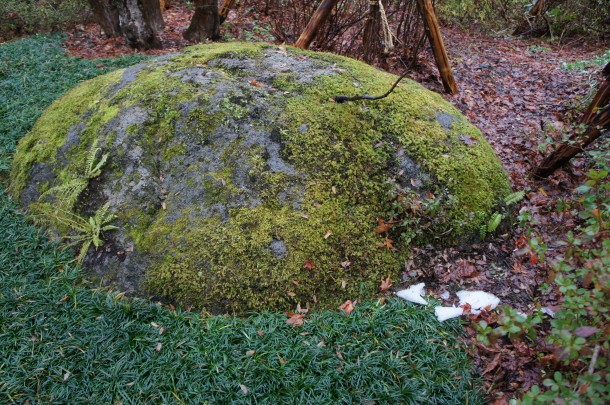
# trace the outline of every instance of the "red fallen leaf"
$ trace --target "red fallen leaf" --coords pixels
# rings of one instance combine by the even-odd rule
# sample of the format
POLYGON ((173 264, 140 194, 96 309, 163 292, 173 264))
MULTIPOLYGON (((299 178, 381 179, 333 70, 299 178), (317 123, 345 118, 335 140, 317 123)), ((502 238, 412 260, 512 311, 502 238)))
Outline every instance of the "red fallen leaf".
POLYGON ((587 391, 590 385, 591 384, 582 384, 584 385, 580 386, 578 390, 580 394, 585 394, 587 391))
POLYGON ((264 83, 259 82, 255 80, 253 80, 249 83, 252 85, 256 87, 263 87, 265 86, 264 83))
POLYGON ((285 322, 288 324, 293 325, 293 327, 299 326, 303 325, 304 320, 304 316, 300 314, 291 312, 286 312, 285 314, 290 318, 285 322))
POLYGON ((538 256, 536 254, 532 254, 530 258, 530 264, 533 265, 537 264, 538 262, 538 256))
POLYGON ((380 218, 376 218, 379 226, 377 228, 376 227, 374 231, 379 234, 387 232, 391 229, 391 224, 385 222, 381 219, 380 218))
POLYGON ((584 326, 577 328, 574 332, 576 336, 584 338, 587 338, 593 335, 598 332, 599 329, 589 326, 584 326))
POLYGON ((471 313, 471 305, 468 303, 463 304, 465 305, 460 306, 463 310, 463 314, 467 314, 466 315, 471 313))
POLYGON ((169 308, 172 312, 173 311, 176 309, 174 305, 170 304, 169 303, 169 308))
POLYGON ((379 289, 382 291, 386 291, 393 285, 390 281, 390 277, 389 274, 385 280, 382 277, 381 282, 379 289))
POLYGON ((348 317, 352 312, 354 310, 355 304, 350 300, 346 300, 342 305, 338 307, 338 309, 343 310, 348 317))
POLYGON ((312 270, 316 268, 316 267, 315 263, 311 260, 308 260, 304 262, 303 267, 304 268, 308 270, 312 270))

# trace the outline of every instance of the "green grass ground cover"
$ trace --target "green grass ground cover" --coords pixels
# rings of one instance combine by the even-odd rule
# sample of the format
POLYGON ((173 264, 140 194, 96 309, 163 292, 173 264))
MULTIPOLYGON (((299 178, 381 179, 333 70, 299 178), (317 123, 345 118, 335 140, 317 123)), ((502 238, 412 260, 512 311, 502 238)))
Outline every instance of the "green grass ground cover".
MULTIPOLYGON (((460 328, 458 321, 438 323, 431 312, 394 299, 384 304, 373 303, 359 304, 349 318, 340 312, 320 312, 308 315, 303 326, 292 328, 283 313, 261 313, 242 318, 223 316, 210 317, 160 306, 143 300, 123 298, 120 294, 91 289, 68 253, 51 244, 40 230, 27 223, 24 216, 7 196, 0 190, 0 403, 40 402, 67 403, 204 403, 358 403, 373 401, 380 403, 411 403, 474 404, 484 402, 478 380, 472 375, 466 354, 458 339, 460 328)), ((58 36, 39 36, 0 45, 0 173, 7 169, 16 143, 52 101, 77 82, 119 67, 137 62, 141 57, 112 60, 87 61, 66 56, 60 46, 62 38, 58 36)))

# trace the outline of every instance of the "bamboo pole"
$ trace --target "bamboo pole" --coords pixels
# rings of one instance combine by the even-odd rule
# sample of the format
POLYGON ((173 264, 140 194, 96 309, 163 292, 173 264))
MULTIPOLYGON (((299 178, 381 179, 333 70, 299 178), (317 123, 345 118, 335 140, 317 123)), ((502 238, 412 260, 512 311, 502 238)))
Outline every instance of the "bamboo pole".
POLYGON ((437 18, 431 0, 416 0, 418 10, 422 18, 425 32, 428 38, 433 51, 434 57, 444 86, 445 92, 452 94, 458 94, 458 89, 451 68, 450 63, 442 37, 437 18))
POLYGON ((339 0, 323 0, 313 15, 305 29, 296 42, 294 46, 303 49, 308 49, 311 43, 315 37, 318 31, 328 18, 332 10, 339 0))

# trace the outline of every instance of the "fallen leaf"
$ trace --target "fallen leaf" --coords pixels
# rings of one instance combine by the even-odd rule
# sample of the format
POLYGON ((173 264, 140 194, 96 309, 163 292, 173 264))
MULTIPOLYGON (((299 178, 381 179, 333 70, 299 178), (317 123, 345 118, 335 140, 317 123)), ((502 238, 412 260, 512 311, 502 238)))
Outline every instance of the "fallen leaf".
POLYGON ((589 326, 584 326, 577 328, 574 332, 576 336, 584 338, 587 338, 593 335, 598 332, 599 329, 589 326))
POLYGON ((378 242, 376 245, 381 248, 381 247, 385 247, 390 250, 393 250, 394 248, 393 244, 393 240, 390 239, 386 237, 384 241, 385 242, 378 242))
POLYGON ((342 279, 341 284, 341 288, 344 289, 346 288, 347 283, 346 279, 342 279))
POLYGON ((257 332, 257 333, 259 337, 263 337, 264 336, 264 332, 263 331, 259 329, 257 332))
POLYGON ((354 310, 355 304, 350 300, 346 300, 342 305, 338 307, 338 309, 343 310, 348 317, 352 312, 354 310))
POLYGON ((385 280, 382 277, 381 282, 379 289, 382 291, 386 291, 391 288, 392 284, 393 285, 390 281, 390 277, 389 274, 385 280))
POLYGON ((328 230, 325 235, 324 238, 324 239, 328 239, 328 236, 329 238, 332 234, 332 231, 330 230, 328 230))
POLYGON ((256 351, 254 350, 248 350, 246 353, 247 356, 250 356, 256 353, 256 351))
POLYGON ((162 343, 158 343, 155 348, 156 352, 160 352, 160 351, 162 348, 162 343))
POLYGON ((300 314, 296 313, 288 312, 285 314, 290 318, 285 322, 288 324, 293 325, 293 327, 299 326, 303 325, 304 320, 304 316, 300 314))
POLYGON ((241 390, 244 394, 248 394, 249 392, 249 391, 245 385, 241 384, 239 385, 241 390))
POLYGON ((377 217, 378 227, 373 230, 377 233, 383 233, 388 232, 391 228, 391 224, 384 222, 382 219, 378 218, 377 217))
POLYGON ((352 263, 349 259, 340 263, 343 268, 345 268, 349 267, 352 263))
POLYGON ((255 80, 251 80, 253 81, 250 81, 250 83, 252 86, 259 87, 263 87, 265 86, 264 83, 259 82, 255 80))
POLYGON ((482 373, 484 375, 494 370, 500 363, 501 357, 501 353, 498 353, 488 364, 482 373))
POLYGON ((295 297, 296 295, 294 292, 290 291, 288 291, 287 294, 291 297, 295 297))
POLYGON ((304 268, 308 270, 312 270, 316 268, 316 267, 315 263, 311 260, 308 260, 304 262, 303 267, 304 268))

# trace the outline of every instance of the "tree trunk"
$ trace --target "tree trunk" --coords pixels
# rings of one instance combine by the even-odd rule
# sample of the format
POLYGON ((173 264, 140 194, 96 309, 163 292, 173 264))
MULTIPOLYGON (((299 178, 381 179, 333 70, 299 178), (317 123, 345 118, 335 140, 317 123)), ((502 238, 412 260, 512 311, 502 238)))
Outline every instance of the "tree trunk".
POLYGON ((160 0, 140 0, 145 11, 145 15, 147 15, 152 28, 156 32, 157 32, 163 29, 165 25, 164 21, 161 7, 160 0))
POLYGON ((164 24, 160 8, 159 0, 88 0, 94 15, 94 19, 102 28, 105 34, 110 37, 124 36, 128 46, 141 50, 158 49, 162 47, 160 42, 154 31, 161 29, 164 24))
POLYGON ((315 37, 318 31, 326 21, 330 15, 332 10, 339 0, 323 0, 322 2, 314 13, 308 24, 303 32, 296 42, 295 47, 303 49, 308 49, 311 43, 315 37))
POLYGON ((369 2, 369 15, 366 21, 363 36, 363 58, 366 63, 371 63, 379 53, 380 49, 380 9, 379 2, 369 2))
POLYGON ((119 15, 119 22, 128 46, 141 50, 158 49, 162 48, 161 42, 156 35, 153 27, 158 26, 159 22, 156 15, 160 15, 160 7, 159 0, 112 0, 118 3, 119 15))
POLYGON ((220 19, 219 23, 221 24, 227 19, 229 11, 235 6, 236 2, 236 0, 223 0, 219 9, 219 17, 220 19))
POLYGON ((587 128, 584 133, 572 136, 568 142, 563 143, 543 161, 532 173, 536 177, 546 178, 559 168, 564 165, 572 158, 579 153, 586 147, 602 135, 606 131, 610 130, 610 104, 598 113, 587 128))
POLYGON ((433 51, 434 57, 444 86, 445 92, 452 94, 458 94, 457 85, 454 78, 441 34, 438 22, 431 0, 416 0, 417 5, 419 12, 422 17, 425 32, 428 38, 433 51))
POLYGON ((200 42, 207 39, 216 40, 220 38, 220 33, 219 29, 220 21, 217 0, 195 0, 195 12, 192 18, 191 23, 183 35, 184 38, 192 42, 200 42))
POLYGON ((113 38, 123 35, 122 34, 119 22, 119 11, 116 3, 111 0, 88 0, 90 6, 93 13, 94 20, 98 23, 104 32, 105 36, 113 38))

